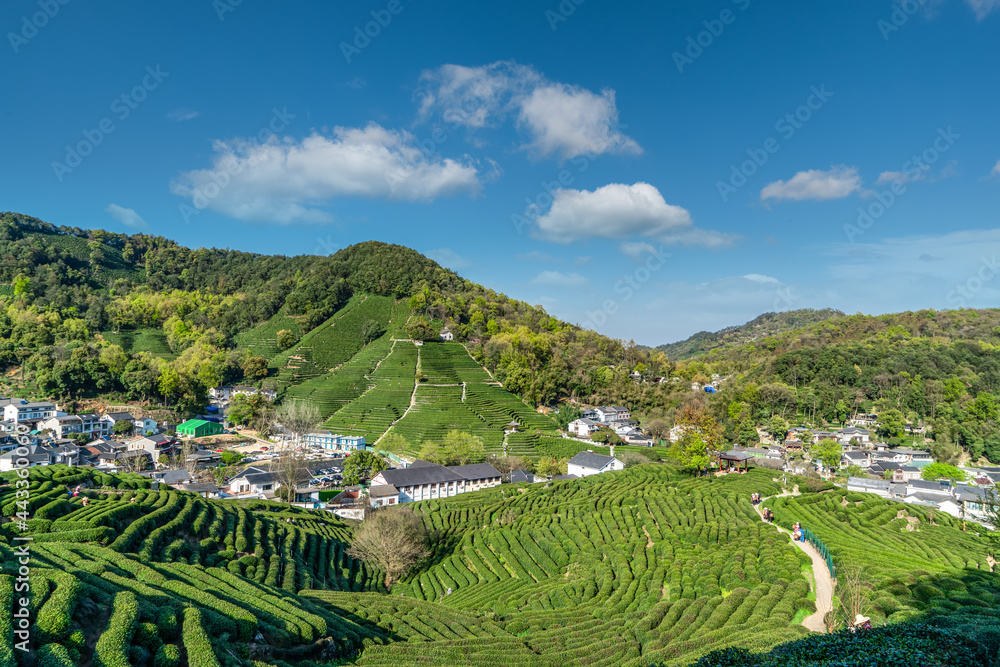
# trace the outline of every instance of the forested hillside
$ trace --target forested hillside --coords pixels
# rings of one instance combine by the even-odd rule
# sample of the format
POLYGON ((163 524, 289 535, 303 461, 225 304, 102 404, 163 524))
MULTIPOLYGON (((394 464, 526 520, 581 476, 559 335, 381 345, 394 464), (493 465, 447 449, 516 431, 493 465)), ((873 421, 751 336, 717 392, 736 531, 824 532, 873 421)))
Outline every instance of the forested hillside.
POLYGON ((682 341, 657 346, 655 350, 665 353, 671 360, 685 360, 716 349, 726 349, 744 344, 761 338, 775 335, 810 325, 833 317, 845 315, 841 311, 830 309, 800 309, 789 311, 764 313, 751 321, 739 326, 730 326, 716 332, 701 331, 682 341))
POLYGON ((954 460, 964 453, 976 459, 983 455, 996 462, 1000 457, 1000 309, 941 311, 928 310, 880 316, 843 316, 736 347, 704 354, 687 363, 687 370, 731 376, 715 402, 719 416, 724 414, 734 434, 749 422, 765 426, 772 415, 793 418, 796 414, 817 422, 839 423, 857 411, 873 411, 880 415, 879 439, 891 442, 904 435, 905 424, 929 423, 934 440, 933 453, 941 460, 954 460))
POLYGON ((467 281, 409 248, 372 241, 355 245, 328 256, 270 256, 220 249, 188 249, 160 236, 118 234, 50 224, 21 214, 0 214, 0 367, 7 369, 5 392, 73 399, 98 395, 164 403, 184 414, 200 410, 208 387, 227 382, 268 383, 281 390, 312 396, 312 389, 297 390, 299 384, 337 382, 327 374, 377 342, 383 347, 393 335, 436 341, 441 328, 448 325, 505 387, 533 404, 551 402, 572 395, 603 401, 624 401, 654 406, 667 392, 660 387, 636 387, 626 375, 637 366, 661 373, 669 371, 667 358, 554 319, 541 309, 467 281), (353 313, 340 318, 347 306, 353 313))

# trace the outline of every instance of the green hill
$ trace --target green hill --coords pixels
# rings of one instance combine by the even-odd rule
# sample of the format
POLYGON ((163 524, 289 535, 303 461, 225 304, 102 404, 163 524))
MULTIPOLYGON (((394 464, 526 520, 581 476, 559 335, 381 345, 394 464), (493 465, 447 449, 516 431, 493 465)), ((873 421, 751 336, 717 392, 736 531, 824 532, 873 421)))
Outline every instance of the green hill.
POLYGON ((790 311, 766 313, 743 325, 727 327, 717 332, 701 331, 682 341, 658 346, 655 350, 663 352, 672 360, 685 360, 713 350, 726 349, 800 328, 835 317, 845 315, 840 311, 829 309, 800 309, 790 311))

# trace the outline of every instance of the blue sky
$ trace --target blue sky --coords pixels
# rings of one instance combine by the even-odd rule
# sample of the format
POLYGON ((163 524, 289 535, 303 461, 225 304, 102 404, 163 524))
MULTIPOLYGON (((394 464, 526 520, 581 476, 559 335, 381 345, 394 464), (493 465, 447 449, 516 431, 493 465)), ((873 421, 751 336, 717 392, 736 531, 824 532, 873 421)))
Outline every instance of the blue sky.
POLYGON ((0 10, 4 86, 0 208, 27 213, 56 224, 159 234, 189 245, 289 254, 326 253, 369 238, 411 246, 476 281, 608 335, 654 345, 749 320, 762 312, 807 307, 871 313, 996 305, 1000 290, 1000 133, 995 122, 1000 90, 1000 0, 847 0, 836 3, 766 3, 759 0, 611 4, 589 0, 489 3, 391 1, 281 4, 234 0, 88 4, 75 0, 9 1, 0 10))

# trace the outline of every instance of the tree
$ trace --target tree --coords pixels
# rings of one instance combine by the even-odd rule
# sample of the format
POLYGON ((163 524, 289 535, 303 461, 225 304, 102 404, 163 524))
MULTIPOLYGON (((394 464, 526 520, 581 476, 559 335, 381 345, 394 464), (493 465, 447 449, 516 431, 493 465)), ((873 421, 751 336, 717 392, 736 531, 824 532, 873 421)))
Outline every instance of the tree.
POLYGON ((385 572, 385 585, 387 590, 391 590, 392 584, 401 577, 429 553, 427 546, 427 534, 422 522, 410 509, 398 507, 380 510, 363 522, 354 532, 354 536, 348 553, 352 557, 363 561, 385 572))
POLYGON ((344 485, 355 485, 360 484, 362 480, 370 479, 386 468, 385 460, 373 452, 364 450, 352 453, 343 464, 342 478, 344 485))
POLYGON ((401 456, 412 449, 412 445, 401 435, 393 431, 390 431, 378 441, 377 446, 379 449, 397 456, 401 456))
POLYGON ((537 474, 544 477, 550 477, 567 473, 568 465, 553 458, 541 458, 537 464, 536 469, 537 474))
POLYGON ((274 417, 274 407, 272 402, 260 393, 253 394, 238 394, 231 399, 226 414, 226 419, 232 424, 242 424, 263 432, 274 417))
POLYGON ((229 450, 225 450, 220 454, 221 463, 225 466, 232 466, 238 464, 243 458, 243 454, 229 450))
POLYGON ((113 432, 117 435, 126 435, 131 433, 134 428, 133 422, 126 420, 116 420, 113 426, 113 432))
POLYGON ((494 454, 487 456, 487 463, 491 464, 495 468, 505 477, 515 470, 520 469, 526 469, 528 465, 527 461, 521 457, 515 456, 501 456, 494 454))
POLYGON ((249 381, 254 381, 266 377, 268 374, 267 359, 257 356, 248 356, 242 365, 244 377, 249 381))
MULTIPOLYGON (((309 479, 311 475, 306 466, 306 460, 301 451, 285 451, 280 457, 272 460, 270 466, 270 470, 277 473, 277 480, 280 486, 293 491, 303 482, 309 479)), ((288 498, 288 502, 292 502, 294 498, 294 492, 288 498)))
POLYGON ((439 334, 430 324, 424 316, 417 316, 412 318, 407 326, 407 333, 412 340, 427 341, 439 340, 439 334))
POLYGON ((766 429, 769 435, 777 442, 782 442, 789 429, 789 423, 779 415, 775 415, 767 421, 766 429))
POLYGON ((369 319, 364 322, 362 329, 362 339, 365 345, 383 335, 385 332, 385 327, 377 321, 369 319))
POLYGON ((843 454, 843 449, 841 444, 836 440, 828 438, 824 438, 810 448, 809 454, 812 459, 820 462, 828 468, 835 469, 839 467, 843 454))
POLYGON ((705 408, 690 402, 683 410, 676 421, 676 425, 683 427, 682 435, 672 445, 670 449, 670 456, 679 460, 684 467, 693 468, 699 472, 711 463, 710 452, 718 451, 723 444, 723 428, 709 413, 705 408))
POLYGON ((292 434, 295 442, 299 442, 303 434, 316 427, 321 418, 316 404, 302 400, 292 400, 284 403, 278 408, 277 418, 286 431, 292 434))
POLYGON ((847 474, 852 477, 864 477, 865 473, 864 469, 860 466, 856 464, 849 464, 846 470, 847 474))
POLYGON ((428 461, 445 465, 463 465, 473 461, 482 461, 485 456, 485 448, 482 438, 468 433, 456 430, 452 430, 446 434, 440 443, 427 442, 421 453, 421 457, 428 461))
POLYGON ((642 454, 637 452, 625 451, 616 456, 623 464, 626 469, 639 465, 650 463, 650 459, 642 454))
POLYGON ((760 443, 760 437, 753 422, 748 416, 740 421, 737 430, 737 441, 744 446, 754 446, 760 443))
POLYGON ((994 570, 995 561, 1000 555, 1000 485, 983 489, 984 493, 981 504, 983 509, 983 521, 992 529, 983 532, 986 543, 987 552, 994 561, 990 563, 991 571, 994 570))
POLYGON ((276 337, 276 341, 277 347, 281 350, 285 350, 291 347, 295 344, 296 340, 295 334, 292 331, 284 329, 277 332, 276 337))
POLYGON ((878 421, 878 425, 876 430, 879 436, 886 438, 898 438, 903 436, 905 426, 902 413, 898 410, 886 410, 879 415, 878 421))
POLYGON ((655 440, 660 441, 668 439, 671 427, 670 423, 666 419, 656 418, 645 424, 646 429, 655 440))
POLYGON ((921 470, 921 477, 925 480, 935 480, 946 479, 955 482, 961 482, 968 479, 968 475, 956 466, 938 462, 935 462, 928 465, 921 470))

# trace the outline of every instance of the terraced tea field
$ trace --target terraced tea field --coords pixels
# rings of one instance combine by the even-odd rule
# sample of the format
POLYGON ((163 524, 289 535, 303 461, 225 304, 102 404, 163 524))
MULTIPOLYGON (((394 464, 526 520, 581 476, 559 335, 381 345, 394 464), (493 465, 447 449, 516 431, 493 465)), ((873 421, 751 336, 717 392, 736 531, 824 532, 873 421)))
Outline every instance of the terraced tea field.
POLYGON ((974 534, 980 527, 970 523, 966 532, 960 531, 961 521, 946 514, 923 507, 891 502, 874 495, 834 490, 825 493, 773 499, 765 504, 773 508, 777 523, 786 527, 798 520, 815 532, 832 552, 838 568, 857 566, 874 591, 864 613, 877 620, 902 621, 926 611, 942 612, 965 606, 981 614, 985 608, 995 609, 1000 602, 983 541, 974 534))
MULTIPOLYGON (((490 665, 609 666, 686 665, 710 650, 733 646, 761 650, 808 634, 798 621, 814 609, 809 590, 809 559, 758 517, 748 500, 751 492, 776 495, 780 487, 767 470, 719 478, 691 478, 668 465, 652 465, 551 485, 512 485, 411 506, 430 533, 432 554, 387 594, 380 574, 346 555, 353 528, 330 515, 266 501, 209 501, 190 493, 150 489, 148 479, 56 465, 31 469, 28 498, 18 498, 13 473, 0 474, 0 514, 7 518, 26 511, 31 537, 31 590, 28 596, 32 651, 25 664, 232 667, 269 664, 315 667, 322 665, 490 665), (82 483, 89 506, 67 492, 82 483), (252 642, 259 632, 267 643, 252 642)), ((771 500, 780 521, 800 520, 818 532, 836 554, 870 555, 874 565, 872 606, 894 607, 893 621, 921 611, 946 614, 940 624, 967 617, 976 623, 997 622, 1000 580, 985 568, 982 544, 944 519, 928 527, 926 511, 906 508, 922 524, 910 532, 906 518, 888 514, 902 506, 831 491, 771 500)), ((0 624, 12 625, 18 562, 12 538, 25 532, 11 521, 0 524, 0 624)), ((12 635, 0 636, 0 666, 16 667, 12 635)))
POLYGON ((419 371, 424 378, 417 386, 413 408, 391 429, 415 445, 431 440, 436 440, 455 429, 482 437, 487 451, 498 453, 503 452, 504 430, 508 422, 515 421, 520 424, 519 432, 508 437, 508 454, 538 455, 537 445, 541 437, 560 437, 555 422, 529 408, 515 396, 500 387, 460 344, 434 343, 419 347, 419 371))
POLYGON ((390 297, 355 295, 345 306, 328 320, 303 336, 295 346, 275 356, 270 362, 270 366, 278 369, 278 385, 283 389, 309 381, 319 379, 330 370, 347 362, 366 346, 363 333, 366 323, 376 322, 386 332, 397 330, 404 324, 409 314, 409 308, 404 304, 396 304, 390 297))

